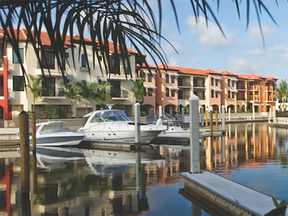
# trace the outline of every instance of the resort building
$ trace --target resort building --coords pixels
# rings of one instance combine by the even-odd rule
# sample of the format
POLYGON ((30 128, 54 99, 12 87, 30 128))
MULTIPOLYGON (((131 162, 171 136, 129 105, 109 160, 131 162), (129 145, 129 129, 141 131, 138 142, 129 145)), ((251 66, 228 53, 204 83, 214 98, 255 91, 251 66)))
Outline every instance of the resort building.
MULTIPOLYGON (((63 78, 56 61, 49 38, 46 32, 41 32, 41 39, 45 49, 43 53, 39 50, 41 58, 41 62, 44 67, 44 73, 47 78, 46 90, 48 88, 49 92, 42 90, 39 98, 33 98, 30 88, 25 88, 24 77, 21 68, 21 60, 28 75, 35 77, 42 76, 42 72, 31 42, 26 46, 27 35, 26 30, 21 29, 19 33, 19 52, 22 60, 18 59, 16 54, 12 47, 8 42, 3 44, 3 32, 0 28, 0 47, 4 46, 4 51, 0 57, 1 61, 0 74, 0 114, 2 127, 17 125, 18 119, 18 115, 22 110, 31 111, 35 100, 35 112, 37 113, 43 104, 48 104, 57 109, 58 106, 71 108, 71 101, 69 97, 64 96, 64 91, 63 78), (44 61, 44 54, 47 59, 44 61)), ((136 64, 140 62, 140 57, 135 50, 128 49, 131 69, 131 74, 126 74, 121 60, 118 66, 114 67, 115 62, 114 47, 111 43, 109 50, 111 71, 109 76, 106 72, 102 74, 98 60, 93 66, 93 53, 90 39, 85 38, 88 59, 86 59, 83 50, 79 53, 79 47, 80 37, 73 35, 75 67, 73 65, 70 40, 69 36, 65 41, 66 55, 69 64, 65 65, 65 78, 69 83, 84 79, 88 83, 97 82, 95 83, 108 82, 112 87, 110 93, 113 100, 109 102, 116 106, 124 105, 129 115, 132 115, 133 110, 132 107, 135 102, 133 93, 129 90, 134 86, 130 79, 135 80, 136 68, 136 64)), ((74 102, 72 108, 73 116, 77 117, 81 117, 86 113, 96 109, 97 103, 86 100, 74 102)), ((30 78, 25 84, 30 85, 32 81, 30 78)), ((103 58, 100 63, 104 69, 103 58)), ((18 35, 15 28, 15 35, 18 35)), ((44 82, 41 82, 42 86, 44 86, 44 82)))
MULTIPOLYGON (((129 116, 134 116, 133 106, 136 101, 134 94, 131 90, 134 86, 134 82, 144 77, 145 96, 141 108, 146 114, 157 115, 161 106, 164 113, 174 114, 179 113, 185 108, 185 112, 189 112, 189 98, 194 94, 199 97, 199 110, 202 106, 207 110, 218 110, 223 104, 228 111, 229 107, 232 112, 245 112, 253 110, 261 112, 266 112, 276 105, 275 90, 277 78, 251 74, 241 75, 226 71, 219 72, 209 69, 199 69, 159 65, 158 69, 153 65, 144 66, 139 53, 132 49, 128 49, 131 71, 125 69, 120 58, 119 65, 115 65, 116 52, 112 43, 110 41, 109 54, 109 59, 102 55, 99 62, 93 60, 92 39, 84 38, 86 44, 87 58, 83 51, 79 52, 80 42, 80 37, 76 34, 73 38, 73 44, 75 68, 71 48, 71 38, 67 36, 64 46, 67 60, 64 71, 64 78, 69 83, 85 80, 88 84, 108 82, 111 86, 110 93, 111 101, 103 101, 103 104, 114 104, 114 108, 120 108, 125 110, 129 116), (109 73, 105 71, 104 59, 110 66, 109 73), (101 65, 104 70, 101 72, 101 65)), ((65 88, 63 84, 63 77, 60 71, 48 36, 46 32, 42 32, 41 36, 44 52, 40 50, 40 62, 38 61, 31 43, 26 46, 27 36, 26 30, 22 29, 18 32, 20 60, 11 46, 8 42, 3 42, 3 32, 0 28, 0 48, 4 47, 4 53, 0 52, 0 127, 16 126, 18 122, 18 115, 22 110, 32 111, 34 106, 36 114, 47 103, 55 109, 60 108, 71 109, 73 117, 81 117, 87 113, 99 108, 99 102, 92 102, 88 100, 73 101, 64 94, 65 88), (42 80, 41 86, 48 88, 49 92, 43 88, 39 97, 34 98, 30 88, 25 88, 25 84, 31 87, 32 81, 29 76, 25 83, 21 67, 21 60, 26 73, 36 78, 42 76, 42 71, 39 63, 43 64, 43 72, 47 79, 45 84, 42 80)), ((61 117, 56 115, 50 117, 61 117)))

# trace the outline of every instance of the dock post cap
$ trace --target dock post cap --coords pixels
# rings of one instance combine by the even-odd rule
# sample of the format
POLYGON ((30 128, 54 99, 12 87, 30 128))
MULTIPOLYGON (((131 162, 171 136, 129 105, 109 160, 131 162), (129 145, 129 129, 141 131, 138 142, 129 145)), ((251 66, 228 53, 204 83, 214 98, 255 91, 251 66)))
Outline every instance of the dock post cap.
POLYGON ((225 108, 225 106, 223 105, 221 106, 225 108))
POLYGON ((188 99, 192 101, 198 100, 199 102, 199 97, 196 95, 194 94, 188 99))
POLYGON ((26 113, 23 109, 19 114, 27 114, 27 111, 26 113))
POLYGON ((136 106, 140 106, 140 103, 137 102, 133 105, 136 106))

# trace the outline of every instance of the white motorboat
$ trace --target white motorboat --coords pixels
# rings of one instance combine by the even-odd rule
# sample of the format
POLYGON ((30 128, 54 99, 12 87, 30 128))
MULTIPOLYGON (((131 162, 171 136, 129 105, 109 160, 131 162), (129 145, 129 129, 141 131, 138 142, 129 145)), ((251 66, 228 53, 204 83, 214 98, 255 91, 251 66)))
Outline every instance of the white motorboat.
MULTIPOLYGON (((107 140, 111 140, 127 142, 131 142, 135 141, 135 124, 126 114, 123 110, 116 110, 111 109, 107 110, 101 110, 92 112, 83 116, 82 123, 82 127, 77 131, 85 134, 84 141, 107 140)), ((167 128, 164 126, 151 125, 141 124, 140 129, 140 138, 141 142, 145 142, 149 143, 153 139, 161 132, 167 128)))
MULTIPOLYGON (((36 145, 39 146, 70 146, 77 145, 81 142, 84 137, 83 133, 76 132, 72 132, 69 128, 65 127, 64 126, 65 122, 61 121, 47 121, 49 122, 45 122, 36 124, 36 145)), ((30 144, 32 143, 32 139, 30 136, 30 144)))

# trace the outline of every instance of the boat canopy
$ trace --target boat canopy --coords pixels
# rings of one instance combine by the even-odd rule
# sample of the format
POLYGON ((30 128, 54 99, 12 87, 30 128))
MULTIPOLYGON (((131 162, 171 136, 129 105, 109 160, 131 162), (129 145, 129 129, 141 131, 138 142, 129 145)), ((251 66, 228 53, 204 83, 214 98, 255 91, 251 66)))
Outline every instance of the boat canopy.
POLYGON ((91 118, 90 123, 103 122, 110 122, 123 121, 127 121, 132 122, 132 120, 126 115, 125 111, 121 110, 103 110, 99 111, 96 111, 94 115, 91 118))

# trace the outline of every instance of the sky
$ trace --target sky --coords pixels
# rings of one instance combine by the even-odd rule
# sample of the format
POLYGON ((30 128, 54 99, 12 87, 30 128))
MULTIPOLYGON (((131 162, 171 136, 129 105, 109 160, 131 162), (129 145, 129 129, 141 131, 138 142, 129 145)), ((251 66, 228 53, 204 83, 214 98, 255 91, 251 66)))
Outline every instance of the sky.
MULTIPOLYGON (((200 22, 196 24, 191 5, 190 0, 175 0, 175 3, 180 26, 180 34, 178 30, 170 1, 162 1, 163 11, 162 35, 171 42, 178 52, 178 55, 169 44, 162 41, 161 43, 168 59, 168 65, 175 66, 202 69, 211 69, 219 72, 224 70, 239 74, 257 74, 276 77, 280 80, 288 78, 288 2, 283 0, 278 1, 278 7, 274 0, 262 0, 277 23, 276 25, 266 12, 262 11, 260 18, 264 36, 265 45, 264 46, 253 4, 250 5, 251 11, 249 25, 247 30, 246 5, 246 1, 242 1, 240 7, 241 19, 239 20, 235 4, 230 0, 224 0, 220 1, 219 11, 217 11, 217 1, 208 1, 209 5, 215 13, 219 23, 224 31, 226 40, 213 19, 210 15, 207 29, 204 17, 200 17, 200 22)), ((154 64, 148 55, 147 59, 149 63, 154 64)))

